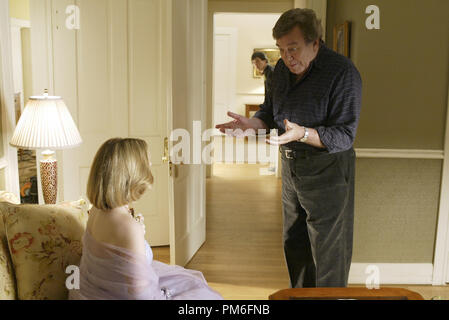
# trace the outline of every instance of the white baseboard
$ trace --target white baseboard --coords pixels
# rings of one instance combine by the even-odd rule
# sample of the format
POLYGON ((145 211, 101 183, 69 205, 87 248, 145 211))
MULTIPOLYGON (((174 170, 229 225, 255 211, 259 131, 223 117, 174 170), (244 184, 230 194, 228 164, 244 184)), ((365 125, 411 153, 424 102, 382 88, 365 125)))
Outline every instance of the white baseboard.
POLYGON ((366 284, 368 278, 373 275, 374 271, 377 267, 379 278, 379 284, 395 284, 424 285, 422 284, 430 285, 432 284, 433 268, 433 264, 429 263, 352 263, 349 276, 349 284, 366 284), (372 268, 367 268, 370 266, 375 266, 372 268))
POLYGON ((385 158, 408 159, 435 159, 440 160, 444 159, 444 150, 434 150, 396 149, 380 149, 360 148, 356 148, 355 150, 357 158, 385 158))

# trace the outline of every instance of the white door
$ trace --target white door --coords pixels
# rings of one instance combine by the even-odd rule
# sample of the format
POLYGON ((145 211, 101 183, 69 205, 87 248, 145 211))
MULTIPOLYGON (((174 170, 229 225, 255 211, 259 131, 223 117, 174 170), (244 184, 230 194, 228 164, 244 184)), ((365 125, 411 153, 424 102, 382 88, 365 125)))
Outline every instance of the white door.
POLYGON ((30 3, 34 86, 37 94, 47 87, 51 94, 62 95, 81 133, 83 144, 79 148, 58 152, 59 166, 59 200, 73 200, 85 195, 86 184, 91 163, 96 152, 102 143, 111 137, 138 137, 146 140, 150 147, 153 174, 155 179, 154 187, 133 206, 144 215, 147 229, 147 239, 152 247, 170 244, 171 262, 184 266, 205 240, 205 167, 201 165, 180 167, 177 176, 169 177, 169 164, 162 161, 164 154, 164 138, 169 136, 171 129, 180 128, 191 130, 192 120, 205 121, 205 62, 206 0, 200 0, 77 0, 34 0, 30 3), (72 14, 79 12, 79 25, 73 25, 72 14), (79 11, 67 10, 76 5, 79 11))
POLYGON ((236 65, 237 43, 237 28, 215 28, 214 33, 214 44, 213 93, 213 99, 214 103, 213 108, 213 122, 214 126, 218 124, 224 123, 229 121, 229 117, 227 116, 227 112, 233 109, 235 101, 236 89, 236 65))
POLYGON ((173 0, 173 27, 172 34, 173 74, 172 129, 185 129, 190 133, 192 146, 189 159, 183 159, 184 164, 189 160, 190 164, 182 165, 174 165, 171 183, 171 202, 173 206, 171 212, 170 247, 171 263, 180 265, 184 265, 189 261, 204 242, 206 233, 205 192, 205 182, 206 170, 205 165, 201 164, 201 141, 194 140, 194 121, 200 121, 202 128, 196 128, 196 132, 201 132, 205 130, 206 118, 206 37, 207 0, 173 0))
POLYGON ((8 0, 0 0, 0 134, 0 190, 5 190, 14 193, 20 200, 20 193, 17 156, 17 149, 10 147, 9 142, 13 134, 15 126, 14 84, 13 79, 13 60, 11 52, 11 38, 8 0))
MULTIPOLYGON (((96 152, 103 142, 112 137, 137 137, 146 140, 150 149, 153 173, 155 180, 152 190, 146 193, 133 207, 144 215, 147 229, 147 239, 152 246, 169 245, 168 165, 162 162, 164 139, 167 135, 167 112, 165 70, 167 64, 163 50, 166 39, 164 25, 166 0, 76 0, 80 15, 79 26, 67 25, 73 11, 65 12, 69 6, 74 5, 74 1, 64 0, 53 1, 51 6, 44 0, 31 1, 32 36, 35 44, 39 42, 44 44, 41 48, 46 54, 36 55, 33 65, 40 66, 46 62, 36 60, 39 58, 54 57, 48 62, 50 77, 37 81, 49 87, 51 93, 61 95, 68 106, 83 138, 83 143, 79 148, 58 152, 60 164, 59 200, 73 200, 85 195, 86 185, 91 163, 96 152)), ((34 72, 37 77, 41 73, 34 72)))

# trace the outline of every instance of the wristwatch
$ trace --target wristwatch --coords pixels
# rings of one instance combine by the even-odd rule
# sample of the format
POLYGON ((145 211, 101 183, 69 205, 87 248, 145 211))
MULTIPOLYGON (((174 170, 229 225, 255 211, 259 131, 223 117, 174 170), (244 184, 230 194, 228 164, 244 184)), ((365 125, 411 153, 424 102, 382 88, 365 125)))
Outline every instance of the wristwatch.
POLYGON ((299 140, 297 141, 304 143, 308 140, 309 135, 309 131, 308 128, 307 128, 303 126, 303 128, 305 132, 303 138, 302 138, 299 140))

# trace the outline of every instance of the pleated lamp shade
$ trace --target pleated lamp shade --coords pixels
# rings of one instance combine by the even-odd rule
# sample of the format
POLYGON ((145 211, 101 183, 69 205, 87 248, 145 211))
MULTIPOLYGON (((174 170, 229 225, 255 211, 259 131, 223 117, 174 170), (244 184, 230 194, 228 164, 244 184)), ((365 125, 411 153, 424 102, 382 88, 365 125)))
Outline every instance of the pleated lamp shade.
POLYGON ((61 97, 44 95, 45 96, 31 96, 18 122, 12 138, 10 142, 11 146, 24 149, 62 149, 75 147, 81 144, 82 140, 78 130, 64 102, 61 97))

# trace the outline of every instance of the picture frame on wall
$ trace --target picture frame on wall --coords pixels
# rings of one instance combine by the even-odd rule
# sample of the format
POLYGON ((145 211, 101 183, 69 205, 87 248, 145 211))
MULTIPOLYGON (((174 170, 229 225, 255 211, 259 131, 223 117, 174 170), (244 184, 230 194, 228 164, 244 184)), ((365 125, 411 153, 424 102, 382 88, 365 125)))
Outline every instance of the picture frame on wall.
MULTIPOLYGON (((280 58, 281 58, 280 51, 278 48, 256 48, 252 51, 255 52, 262 52, 266 55, 268 59, 268 63, 273 66, 275 66, 280 58)), ((253 67, 253 77, 256 78, 262 78, 263 74, 260 72, 258 70, 254 65, 253 67)))
POLYGON ((334 26, 333 43, 333 50, 342 55, 349 58, 350 56, 350 22, 348 21, 343 22, 345 23, 339 24, 334 26))

